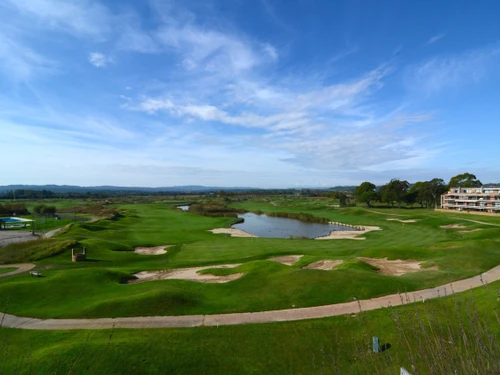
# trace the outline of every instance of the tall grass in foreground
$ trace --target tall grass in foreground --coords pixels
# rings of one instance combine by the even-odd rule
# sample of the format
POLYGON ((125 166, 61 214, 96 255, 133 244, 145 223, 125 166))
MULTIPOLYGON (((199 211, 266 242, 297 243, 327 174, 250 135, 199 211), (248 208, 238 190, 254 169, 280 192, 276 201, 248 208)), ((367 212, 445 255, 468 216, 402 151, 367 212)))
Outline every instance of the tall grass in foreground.
MULTIPOLYGON (((408 304, 398 307, 392 307, 376 312, 361 312, 350 318, 339 317, 328 320, 334 330, 329 342, 318 340, 313 336, 319 333, 312 331, 309 337, 301 337, 304 343, 309 343, 309 347, 302 347, 302 357, 290 358, 287 351, 291 342, 281 348, 281 352, 269 353, 282 359, 289 358, 289 365, 279 370, 267 367, 265 372, 271 374, 399 374, 399 368, 404 366, 412 375, 435 374, 465 374, 500 374, 500 321, 496 309, 498 305, 498 293, 485 284, 481 299, 477 299, 472 291, 455 295, 451 289, 447 298, 409 304, 407 294, 400 297, 408 304), (336 335, 334 326, 339 329, 342 319, 355 319, 352 331, 341 331, 336 335), (372 335, 380 335, 382 352, 377 353, 372 352, 372 335)), ((168 373, 185 374, 193 373, 216 374, 243 374, 262 373, 251 366, 266 359, 255 355, 261 351, 254 352, 244 363, 247 367, 219 368, 210 366, 185 368, 186 363, 193 361, 184 355, 185 345, 196 345, 192 341, 186 344, 172 340, 161 350, 151 353, 147 345, 134 346, 134 353, 124 350, 127 343, 123 338, 115 338, 115 329, 99 335, 100 340, 97 345, 93 338, 93 331, 78 334, 78 342, 66 349, 55 341, 43 341, 20 349, 9 342, 9 334, 1 328, 3 320, 0 315, 0 374, 38 374, 42 373, 63 374, 100 374, 104 373, 123 374, 165 373, 157 371, 167 364, 168 373), (162 350, 178 352, 175 363, 165 363, 162 350), (40 371, 39 360, 45 361, 44 371, 40 371), (151 362, 159 362, 156 366, 150 368, 151 362)), ((242 341, 235 340, 241 330, 236 327, 230 331, 231 336, 219 336, 235 345, 246 346, 245 335, 240 336, 242 341)), ((224 356, 231 355, 221 349, 210 355, 224 356)), ((210 328, 203 332, 217 335, 217 328, 210 328)), ((202 344, 195 351, 206 350, 202 344)), ((292 323, 283 323, 293 330, 292 323)), ((197 329, 185 329, 192 333, 197 329)))
MULTIPOLYGON (((403 367, 413 375, 434 374, 461 374, 465 375, 480 374, 500 374, 500 319, 496 307, 489 311, 480 308, 472 290, 456 295, 451 288, 448 298, 429 301, 410 301, 408 295, 401 295, 403 307, 389 307, 388 313, 393 324, 396 337, 393 343, 381 342, 381 352, 375 353, 372 349, 372 339, 362 328, 369 325, 368 319, 361 310, 360 317, 363 340, 354 342, 356 350, 354 361, 356 370, 338 371, 338 374, 358 373, 363 374, 399 374, 399 368, 403 367), (395 345, 399 346, 402 350, 391 350, 395 345)), ((500 300, 498 290, 494 297, 489 293, 492 299, 500 300)), ((489 285, 483 285, 490 292, 489 285)))

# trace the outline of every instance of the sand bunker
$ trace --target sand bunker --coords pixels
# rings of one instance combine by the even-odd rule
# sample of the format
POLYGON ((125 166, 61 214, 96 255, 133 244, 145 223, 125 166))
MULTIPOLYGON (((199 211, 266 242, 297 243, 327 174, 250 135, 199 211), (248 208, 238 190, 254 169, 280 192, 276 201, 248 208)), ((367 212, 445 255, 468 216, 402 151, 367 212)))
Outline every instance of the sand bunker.
POLYGON ((480 231, 484 229, 478 228, 476 229, 468 230, 464 230, 458 231, 458 233, 463 234, 464 234, 480 231))
POLYGON ((408 219, 404 220, 393 218, 389 218, 385 220, 392 221, 397 221, 403 223, 414 223, 418 221, 415 219, 408 219))
POLYGON ((278 262, 285 265, 291 266, 294 264, 304 256, 302 255, 290 255, 286 256, 282 256, 269 258, 268 260, 278 262))
POLYGON ((228 275, 224 275, 220 276, 211 274, 200 274, 199 271, 207 269, 222 268, 234 268, 239 266, 242 264, 225 264, 227 265, 222 265, 199 267, 166 270, 154 271, 144 271, 134 274, 138 279, 130 281, 130 283, 144 282, 149 281, 171 279, 186 280, 209 283, 225 283, 240 278, 244 273, 239 273, 228 275))
POLYGON ((309 264, 301 269, 309 269, 326 270, 330 270, 334 269, 334 267, 343 263, 343 260, 321 260, 309 264))
POLYGON ((239 229, 233 228, 215 228, 217 229, 208 230, 211 232, 215 234, 230 234, 232 238, 233 237, 258 237, 256 236, 239 229))
MULTIPOLYGON (((399 276, 408 273, 420 271, 422 270, 421 267, 422 261, 406 260, 389 260, 386 258, 379 259, 371 258, 359 257, 355 259, 357 259, 364 262, 376 267, 379 268, 378 273, 385 275, 399 276)), ((433 267, 432 268, 428 268, 425 270, 437 270, 437 267, 433 267)))
POLYGON ((161 245, 163 246, 151 247, 138 247, 134 249, 134 252, 138 254, 145 255, 159 255, 167 253, 166 248, 174 246, 175 245, 161 245))
POLYGON ((321 240, 342 239, 365 240, 365 237, 357 237, 368 232, 377 230, 381 230, 381 228, 377 226, 362 226, 363 230, 353 231, 332 231, 329 235, 315 238, 317 240, 321 240))
POLYGON ((466 226, 458 224, 448 224, 450 225, 446 225, 440 226, 440 228, 445 229, 462 229, 466 228, 466 226))

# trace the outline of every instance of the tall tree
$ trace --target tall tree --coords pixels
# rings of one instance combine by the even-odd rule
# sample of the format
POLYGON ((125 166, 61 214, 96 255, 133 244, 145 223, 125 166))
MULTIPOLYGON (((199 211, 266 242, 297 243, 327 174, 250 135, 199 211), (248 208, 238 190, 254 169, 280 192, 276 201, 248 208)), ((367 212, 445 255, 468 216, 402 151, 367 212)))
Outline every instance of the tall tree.
POLYGON ((355 192, 355 196, 358 201, 362 203, 366 203, 367 207, 371 207, 370 203, 378 198, 378 195, 375 191, 376 187, 373 183, 366 181, 356 188, 355 192))
POLYGON ((428 189, 430 194, 431 194, 433 201, 434 207, 437 208, 438 206, 441 194, 445 193, 448 189, 448 188, 443 179, 437 178, 435 178, 428 182, 428 189))
POLYGON ((386 193, 388 201, 393 205, 393 202, 397 202, 399 208, 401 207, 401 203, 403 202, 409 188, 409 184, 407 180, 392 179, 387 186, 386 193))
POLYGON ((455 176, 451 178, 448 185, 450 188, 453 187, 481 187, 482 185, 481 181, 477 179, 477 178, 474 174, 468 173, 464 173, 455 176))

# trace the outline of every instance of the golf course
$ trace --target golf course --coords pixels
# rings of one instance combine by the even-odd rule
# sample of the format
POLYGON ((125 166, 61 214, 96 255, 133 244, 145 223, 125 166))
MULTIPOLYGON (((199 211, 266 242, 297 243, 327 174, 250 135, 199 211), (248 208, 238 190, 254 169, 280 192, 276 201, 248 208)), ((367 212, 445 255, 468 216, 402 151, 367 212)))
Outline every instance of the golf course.
MULTIPOLYGON (((0 311, 4 314, 0 334, 0 373, 160 373, 241 374, 396 373, 401 366, 423 375, 431 355, 436 360, 470 351, 466 343, 457 343, 450 348, 442 348, 442 336, 469 333, 478 341, 484 334, 493 351, 498 345, 500 327, 496 318, 498 281, 488 282, 489 271, 500 265, 500 218, 431 210, 357 206, 340 208, 328 198, 272 197, 236 199, 223 204, 225 208, 246 212, 288 215, 307 214, 358 229, 349 233, 341 231, 319 239, 237 236, 228 229, 239 220, 235 217, 205 216, 177 209, 190 201, 157 198, 129 199, 103 204, 104 215, 46 223, 46 231, 52 230, 50 238, 37 238, 0 247, 0 311), (306 312, 325 306, 352 306, 349 311, 308 316, 306 312), (453 290, 452 284, 475 277, 478 287, 453 290), (240 319, 241 314, 274 312, 268 320, 240 319), (372 335, 380 338, 386 350, 376 354, 371 351, 372 335), (432 298, 417 298, 418 291, 441 287, 432 298), (368 308, 368 301, 384 301, 385 296, 394 296, 401 302, 384 303, 368 308), (11 273, 26 263, 34 264, 35 277, 28 272, 11 273), (86 251, 85 261, 72 262, 72 251, 80 253, 86 251), (171 325, 154 323, 171 316, 176 323, 171 325), (427 335, 428 349, 421 349, 422 334, 427 335), (30 318, 16 325, 12 317, 30 318), (121 325, 122 318, 130 318, 132 325, 121 325), (49 321, 67 322, 60 329, 49 321), (225 325, 223 316, 237 317, 225 325), (41 320, 47 325, 36 328, 34 322, 41 320), (70 324, 87 321, 87 325, 70 324)), ((56 200, 52 204, 67 209, 82 202, 56 200)), ((474 346, 484 358, 482 343, 474 346)))

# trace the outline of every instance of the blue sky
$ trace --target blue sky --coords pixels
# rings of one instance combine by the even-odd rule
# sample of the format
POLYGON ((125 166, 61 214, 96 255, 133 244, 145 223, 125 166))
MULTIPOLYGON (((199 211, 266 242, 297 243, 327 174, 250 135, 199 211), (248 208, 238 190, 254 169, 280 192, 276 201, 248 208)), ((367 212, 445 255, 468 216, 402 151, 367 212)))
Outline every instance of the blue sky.
POLYGON ((380 184, 397 177, 412 182, 439 177, 447 180, 453 175, 469 171, 485 182, 500 182, 500 68, 500 4, 496 1, 412 1, 244 0, 135 1, 53 0, 3 0, 0 5, 0 139, 2 159, 0 184, 49 184, 152 186, 188 185, 276 187, 355 185, 367 180, 380 184))

